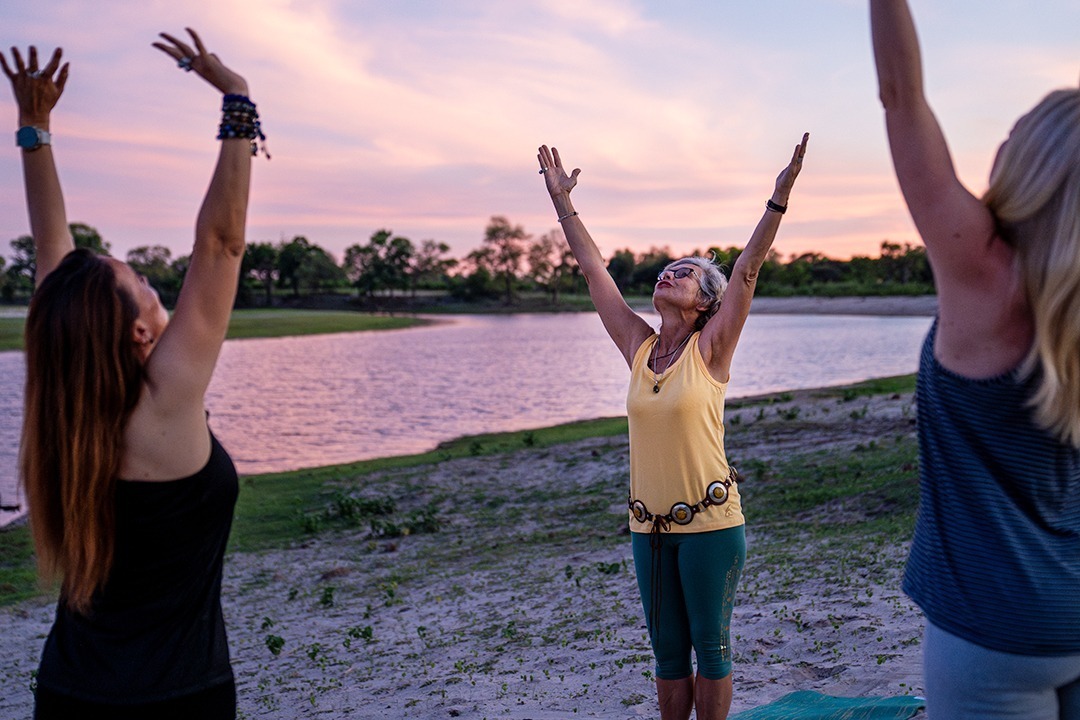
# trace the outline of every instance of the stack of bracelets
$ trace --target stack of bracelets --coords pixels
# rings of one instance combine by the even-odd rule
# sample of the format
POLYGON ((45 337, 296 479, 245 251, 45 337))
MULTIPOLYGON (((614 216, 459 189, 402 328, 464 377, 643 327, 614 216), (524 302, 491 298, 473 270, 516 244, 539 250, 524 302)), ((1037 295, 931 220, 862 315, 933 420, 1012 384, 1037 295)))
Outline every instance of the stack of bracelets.
POLYGON ((236 94, 227 94, 223 96, 222 118, 217 139, 247 139, 251 141, 251 149, 252 155, 257 155, 259 151, 259 146, 256 139, 262 142, 261 148, 264 155, 270 159, 265 143, 266 138, 262 131, 256 106, 247 96, 236 94))

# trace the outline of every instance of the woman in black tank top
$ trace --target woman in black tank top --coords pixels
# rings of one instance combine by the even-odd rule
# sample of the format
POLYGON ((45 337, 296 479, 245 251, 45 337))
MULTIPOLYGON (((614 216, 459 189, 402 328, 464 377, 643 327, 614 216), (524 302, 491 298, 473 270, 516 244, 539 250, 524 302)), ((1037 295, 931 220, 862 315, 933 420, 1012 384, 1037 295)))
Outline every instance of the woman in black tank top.
POLYGON ((21 465, 39 568, 44 577, 61 581, 56 619, 45 645, 37 681, 36 717, 235 718, 235 692, 220 602, 222 561, 237 493, 237 476, 230 458, 207 428, 203 398, 225 336, 243 257, 251 156, 262 133, 246 81, 206 50, 197 34, 189 29, 190 41, 164 34, 154 46, 224 94, 220 155, 198 218, 190 265, 171 320, 154 289, 125 262, 74 247, 51 147, 51 115, 69 77, 59 49, 41 66, 35 47, 0 60, 17 102, 28 211, 36 255, 36 288, 26 322, 27 375, 21 465))

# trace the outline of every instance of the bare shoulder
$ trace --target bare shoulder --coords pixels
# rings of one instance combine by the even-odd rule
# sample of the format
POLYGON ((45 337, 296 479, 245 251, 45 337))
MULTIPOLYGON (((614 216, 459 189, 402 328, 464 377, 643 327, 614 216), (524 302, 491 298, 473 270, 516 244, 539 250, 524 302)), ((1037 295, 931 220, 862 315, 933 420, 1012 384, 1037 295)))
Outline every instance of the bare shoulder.
POLYGON ((939 321, 934 354, 946 368, 971 378, 992 377, 1015 368, 1029 351, 1033 340, 1034 326, 1030 307, 1014 259, 1014 251, 996 236, 987 246, 985 252, 972 259, 971 277, 965 277, 959 272, 934 274, 938 291, 939 321))
POLYGON ((165 481, 188 477, 204 467, 209 456, 211 444, 205 411, 199 403, 199 408, 171 408, 161 406, 146 389, 124 428, 124 447, 119 476, 126 480, 149 481, 165 481))

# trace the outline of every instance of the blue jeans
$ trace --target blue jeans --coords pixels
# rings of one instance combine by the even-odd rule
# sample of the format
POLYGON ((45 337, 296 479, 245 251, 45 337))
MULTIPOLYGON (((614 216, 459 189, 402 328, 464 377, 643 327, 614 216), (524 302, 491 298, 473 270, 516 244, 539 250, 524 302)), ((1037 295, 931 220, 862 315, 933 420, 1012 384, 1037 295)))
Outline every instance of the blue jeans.
POLYGON ((745 560, 746 550, 744 525, 731 528, 701 533, 663 533, 659 535, 632 533, 632 547, 639 589, 656 662, 656 678, 675 680, 692 676, 691 651, 695 652, 699 676, 712 680, 721 679, 731 674, 730 622, 736 589, 745 560), (653 548, 650 543, 658 541, 660 546, 653 548))
POLYGON ((924 671, 928 720, 1080 720, 1080 655, 1060 656, 1038 656, 1018 655, 991 650, 962 639, 928 623, 926 628, 924 646, 924 671))

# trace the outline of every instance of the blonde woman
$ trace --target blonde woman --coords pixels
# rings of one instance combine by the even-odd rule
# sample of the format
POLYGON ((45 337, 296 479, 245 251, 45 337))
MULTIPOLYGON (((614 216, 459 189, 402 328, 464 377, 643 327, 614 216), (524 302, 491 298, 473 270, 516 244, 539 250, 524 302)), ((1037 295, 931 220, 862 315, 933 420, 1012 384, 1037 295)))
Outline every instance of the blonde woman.
POLYGON ((543 146, 539 149, 540 170, 571 249, 589 285, 590 296, 605 327, 632 372, 627 401, 630 443, 629 523, 638 585, 655 658, 656 687, 662 720, 686 720, 695 708, 698 720, 723 720, 729 712, 733 689, 730 621, 736 591, 746 555, 743 512, 734 473, 725 456, 723 414, 731 361, 751 305, 758 275, 778 230, 806 150, 808 135, 804 135, 777 179, 762 216, 732 270, 730 283, 713 263, 702 257, 686 257, 671 263, 658 275, 652 302, 662 321, 658 332, 628 307, 569 197, 581 170, 567 173, 557 150, 543 146))
POLYGON ((939 313, 922 351, 918 387, 921 492, 919 515, 903 587, 927 615, 924 660, 928 713, 931 720, 1080 718, 1080 199, 1080 88, 1054 91, 1020 119, 998 151, 985 197, 977 198, 959 183, 941 130, 924 96, 919 45, 906 0, 870 0, 872 34, 882 101, 895 170, 910 213, 927 248, 938 292, 939 313))
POLYGON ((27 491, 31 527, 41 571, 62 581, 56 616, 45 645, 37 678, 35 718, 194 718, 226 720, 236 716, 235 690, 220 601, 223 557, 238 488, 233 462, 208 429, 203 399, 225 337, 243 255, 253 137, 261 136, 254 104, 247 99, 247 82, 205 49, 193 31, 189 42, 165 34, 156 47, 224 94, 219 157, 197 220, 190 266, 172 319, 149 284, 125 263, 73 247, 52 149, 52 113, 69 77, 59 49, 42 65, 33 46, 25 59, 13 48, 11 64, 0 54, 0 65, 10 81, 18 107, 26 196, 37 261, 35 292, 29 308, 26 331, 27 375, 20 472, 27 491))

